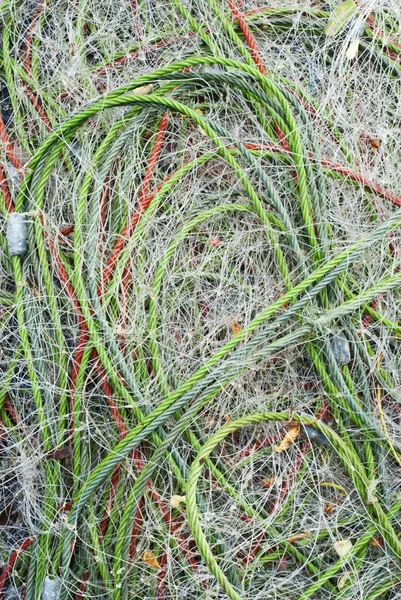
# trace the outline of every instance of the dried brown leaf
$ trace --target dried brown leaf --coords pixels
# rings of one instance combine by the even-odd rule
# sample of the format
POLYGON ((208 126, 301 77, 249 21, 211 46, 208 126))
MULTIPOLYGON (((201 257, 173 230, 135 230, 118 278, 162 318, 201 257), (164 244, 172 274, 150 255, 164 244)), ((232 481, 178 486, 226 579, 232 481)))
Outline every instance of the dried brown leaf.
POLYGON ((262 479, 262 483, 264 488, 269 489, 273 486, 276 481, 276 477, 270 477, 272 478, 268 478, 262 479))
POLYGON ((369 138, 369 141, 371 146, 372 152, 376 153, 378 149, 379 149, 381 144, 381 140, 372 138, 369 138))
POLYGON ((238 322, 235 318, 231 317, 230 318, 230 323, 233 336, 235 336, 242 332, 242 328, 238 323, 238 322))
POLYGON ((295 541, 309 537, 311 534, 312 533, 308 530, 302 533, 298 534, 297 534, 288 539, 288 543, 291 544, 295 541))
POLYGON ((155 568, 160 569, 161 567, 155 556, 151 550, 145 550, 142 555, 142 562, 147 565, 155 568))
POLYGON ((297 423, 288 429, 286 434, 280 444, 274 447, 274 451, 279 453, 284 451, 290 447, 294 442, 298 436, 300 432, 300 425, 301 424, 297 423))
POLYGON ((384 542, 382 537, 380 536, 376 536, 370 540, 369 545, 370 545, 374 547, 382 547, 384 542))

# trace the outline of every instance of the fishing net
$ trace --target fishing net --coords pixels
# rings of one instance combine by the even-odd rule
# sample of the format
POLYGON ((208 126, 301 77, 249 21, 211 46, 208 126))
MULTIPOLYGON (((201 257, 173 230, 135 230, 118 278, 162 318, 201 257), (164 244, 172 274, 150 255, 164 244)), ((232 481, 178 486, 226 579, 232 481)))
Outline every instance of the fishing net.
POLYGON ((396 0, 328 2, 215 0, 34 2, 2 0, 1 11, 0 288, 1 342, 0 429, 0 595, 9 600, 62 600, 83 598, 180 600, 209 599, 389 599, 398 597, 401 560, 401 420, 399 335, 401 212, 400 159, 401 6, 396 0))

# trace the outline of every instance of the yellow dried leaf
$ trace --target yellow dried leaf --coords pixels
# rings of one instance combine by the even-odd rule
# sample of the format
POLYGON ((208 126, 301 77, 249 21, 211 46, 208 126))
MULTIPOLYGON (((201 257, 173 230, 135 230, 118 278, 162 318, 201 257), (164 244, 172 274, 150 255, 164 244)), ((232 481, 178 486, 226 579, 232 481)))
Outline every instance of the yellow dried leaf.
POLYGON ((374 479, 370 481, 367 487, 367 493, 366 504, 370 505, 375 503, 378 502, 378 499, 376 495, 375 496, 375 491, 378 486, 380 482, 380 480, 376 479, 374 479))
POLYGON ((349 578, 349 574, 347 573, 345 573, 338 581, 338 588, 339 590, 343 589, 346 583, 349 578))
POLYGON ((287 431, 285 436, 279 445, 274 447, 274 451, 279 453, 284 451, 291 445, 292 445, 295 440, 298 436, 300 432, 300 424, 298 423, 290 427, 287 431))
POLYGON ((357 6, 354 0, 346 0, 338 5, 335 9, 331 14, 327 22, 325 29, 325 35, 329 37, 333 37, 337 35, 345 26, 350 19, 357 10, 357 6))
POLYGON ((360 40, 358 37, 357 39, 353 40, 349 46, 346 53, 346 57, 349 61, 353 59, 357 56, 359 48, 360 40))
POLYGON ((338 541, 334 543, 333 548, 341 558, 346 556, 351 550, 353 546, 352 542, 350 540, 346 539, 347 540, 338 540, 338 541))
POLYGON ((291 544, 295 541, 309 537, 311 534, 311 532, 307 530, 308 531, 302 532, 304 533, 297 534, 288 539, 288 543, 291 544))
POLYGON ((142 556, 142 562, 147 565, 155 568, 160 569, 161 567, 159 563, 151 550, 145 550, 142 556))
MULTIPOLYGON (((200 133, 204 136, 205 136, 209 135, 198 125, 198 129, 200 133)), ((200 115, 204 114, 203 113, 201 109, 197 108, 196 108, 194 112, 200 115)))
POLYGON ((276 481, 276 477, 271 477, 273 478, 268 478, 262 479, 262 483, 264 488, 268 489, 272 487, 276 481))
POLYGON ((136 95, 145 95, 149 94, 152 90, 153 88, 153 84, 150 84, 136 88, 132 90, 132 93, 136 95))
POLYGON ((174 495, 173 495, 170 500, 170 503, 173 508, 177 508, 179 507, 181 503, 185 503, 186 501, 186 496, 174 495))

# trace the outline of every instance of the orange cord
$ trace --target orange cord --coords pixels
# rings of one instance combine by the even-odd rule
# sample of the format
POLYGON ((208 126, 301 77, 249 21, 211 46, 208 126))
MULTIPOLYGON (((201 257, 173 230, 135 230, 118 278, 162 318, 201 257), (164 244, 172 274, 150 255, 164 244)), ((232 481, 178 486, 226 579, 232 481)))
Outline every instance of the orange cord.
POLYGON ((169 116, 166 112, 161 119, 153 148, 145 173, 139 193, 138 202, 134 213, 128 221, 114 247, 107 262, 105 269, 102 275, 98 290, 99 297, 103 294, 104 290, 112 275, 115 264, 124 246, 126 241, 132 234, 138 222, 142 215, 148 207, 154 195, 148 193, 152 177, 163 145, 165 134, 169 120, 169 116))
POLYGON ((245 20, 243 15, 233 0, 227 0, 232 13, 240 28, 246 40, 251 52, 254 61, 259 71, 264 75, 266 75, 266 70, 254 37, 245 20))
POLYGON ((28 537, 21 545, 19 548, 12 553, 0 576, 0 597, 3 597, 3 593, 5 584, 12 570, 14 565, 20 554, 28 548, 32 543, 34 539, 33 537, 28 537))

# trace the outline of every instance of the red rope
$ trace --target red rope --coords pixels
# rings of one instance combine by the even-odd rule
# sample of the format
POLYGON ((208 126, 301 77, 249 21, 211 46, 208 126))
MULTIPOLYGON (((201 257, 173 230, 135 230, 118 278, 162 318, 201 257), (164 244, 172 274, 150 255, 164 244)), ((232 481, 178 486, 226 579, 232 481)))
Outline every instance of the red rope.
POLYGON ((138 13, 138 5, 137 0, 131 0, 131 11, 133 16, 134 26, 134 27, 139 39, 142 40, 143 38, 143 31, 141 26, 140 19, 138 13))
POLYGON ((158 581, 156 589, 156 595, 155 600, 165 600, 166 596, 166 588, 165 581, 167 570, 168 556, 167 552, 164 552, 158 561, 160 565, 161 569, 157 572, 157 581, 158 581))
POLYGON ((107 503, 105 514, 101 520, 99 527, 99 538, 103 538, 107 530, 108 524, 110 519, 110 515, 115 497, 115 495, 120 474, 120 465, 118 465, 113 472, 107 503))
POLYGON ((26 84, 23 88, 28 98, 35 109, 37 113, 42 120, 49 132, 52 128, 50 120, 47 115, 45 110, 43 108, 41 103, 37 97, 34 93, 26 84))
POLYGON ((0 140, 5 150, 5 152, 8 157, 13 164, 18 170, 22 169, 22 164, 18 158, 15 153, 13 144, 10 140, 3 120, 1 110, 0 113, 0 140))
POLYGON ((233 0, 227 0, 230 8, 234 17, 241 29, 249 47, 251 52, 252 57, 257 67, 262 74, 266 76, 266 70, 254 37, 245 20, 244 17, 238 7, 233 0))
POLYGON ((32 44, 33 36, 33 30, 36 25, 39 18, 41 12, 44 7, 44 2, 39 2, 35 10, 33 15, 32 20, 28 28, 25 40, 26 40, 24 56, 24 68, 26 73, 30 75, 31 73, 32 44))
POLYGON ((15 424, 19 425, 21 424, 21 420, 18 415, 13 405, 7 396, 6 396, 3 403, 3 407, 8 413, 15 424))
MULTIPOLYGON (((387 44, 385 35, 378 29, 373 15, 369 15, 366 20, 371 27, 371 31, 383 40, 383 44, 386 46, 387 44)), ((392 51, 386 47, 385 49, 394 60, 399 61, 400 59, 399 55, 392 51)), ((391 39, 391 44, 398 49, 401 50, 401 46, 392 40, 391 39)))
POLYGON ((76 594, 74 600, 81 600, 84 596, 87 581, 89 580, 89 571, 87 570, 83 573, 82 581, 76 594))
MULTIPOLYGON (((327 167, 331 170, 347 177, 352 180, 361 184, 380 196, 388 200, 396 206, 401 206, 401 198, 391 191, 374 182, 362 175, 354 171, 349 167, 345 167, 326 158, 322 158, 320 159, 322 166, 327 167)), ((267 150, 273 152, 291 154, 283 148, 274 144, 261 144, 247 143, 243 145, 248 149, 253 150, 267 150)), ((308 153, 309 158, 315 160, 313 153, 308 153)))
POLYGON ((135 555, 137 545, 139 537, 140 530, 142 518, 142 511, 144 503, 144 498, 141 498, 138 507, 134 520, 133 528, 131 534, 131 538, 129 550, 129 558, 131 562, 135 555))
POLYGON ((15 212, 14 205, 12 199, 7 182, 5 173, 2 165, 0 163, 0 189, 3 195, 5 205, 9 213, 15 212))
MULTIPOLYGON (((131 60, 136 59, 140 52, 145 52, 156 49, 161 48, 180 40, 184 40, 190 37, 193 37, 197 34, 194 32, 188 32, 188 33, 176 36, 162 40, 154 44, 149 45, 129 54, 123 56, 110 63, 109 64, 99 68, 96 72, 99 75, 106 73, 108 69, 121 65, 125 64, 131 60)), ((70 92, 66 91, 61 94, 57 99, 61 99, 69 95, 70 92)))
POLYGON ((106 398, 106 400, 113 418, 118 430, 120 439, 122 439, 126 436, 128 431, 117 405, 113 398, 113 394, 112 389, 106 375, 105 371, 97 354, 96 350, 93 350, 92 355, 96 361, 95 366, 97 372, 100 379, 101 386, 106 398))
POLYGON ((4 590, 5 584, 12 570, 14 565, 18 558, 20 554, 26 550, 32 543, 34 539, 33 537, 29 537, 25 539, 25 540, 19 548, 12 553, 7 564, 5 566, 0 576, 0 593, 2 598, 4 590))
POLYGON ((322 158, 321 160, 321 164, 340 174, 344 175, 352 180, 362 184, 370 189, 379 195, 382 196, 397 206, 401 206, 401 198, 392 192, 384 188, 380 185, 372 182, 364 176, 354 172, 350 168, 342 166, 328 159, 322 158))
POLYGON ((139 193, 138 202, 134 213, 128 221, 114 247, 104 270, 98 290, 99 295, 103 294, 106 286, 112 275, 115 264, 125 244, 127 238, 131 236, 139 220, 149 205, 153 196, 148 194, 151 181, 163 144, 169 118, 169 116, 166 112, 161 119, 155 141, 142 183, 139 193))
POLYGON ((129 267, 125 266, 123 272, 122 276, 121 289, 120 314, 119 325, 122 331, 120 339, 120 348, 124 355, 125 353, 125 329, 127 322, 127 308, 128 298, 129 284, 131 276, 129 267))

